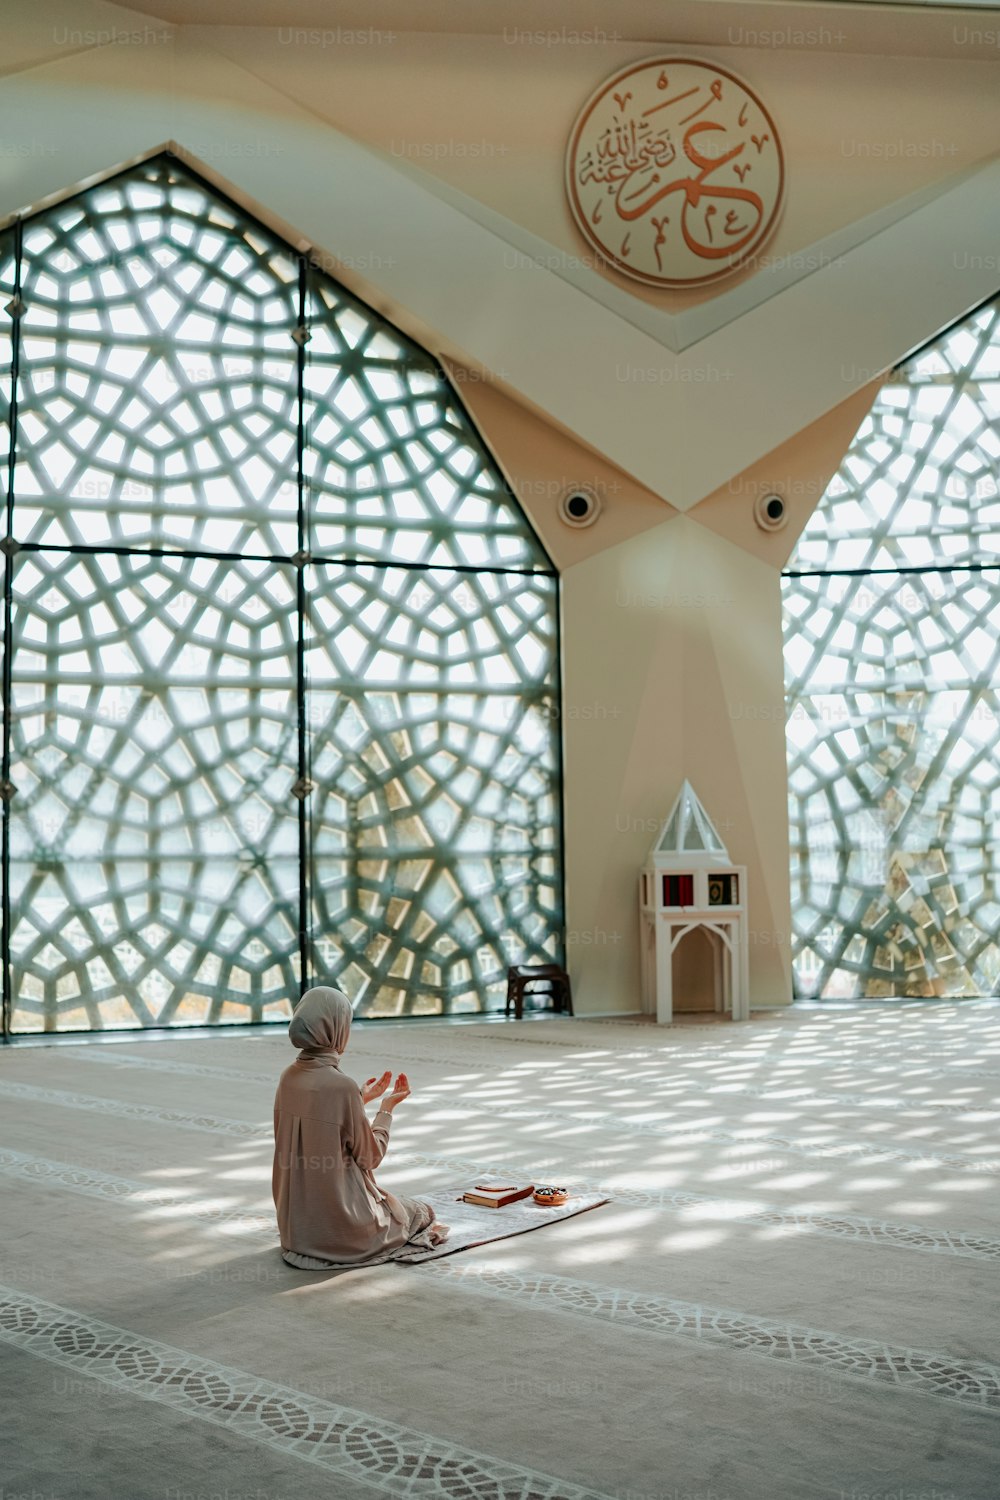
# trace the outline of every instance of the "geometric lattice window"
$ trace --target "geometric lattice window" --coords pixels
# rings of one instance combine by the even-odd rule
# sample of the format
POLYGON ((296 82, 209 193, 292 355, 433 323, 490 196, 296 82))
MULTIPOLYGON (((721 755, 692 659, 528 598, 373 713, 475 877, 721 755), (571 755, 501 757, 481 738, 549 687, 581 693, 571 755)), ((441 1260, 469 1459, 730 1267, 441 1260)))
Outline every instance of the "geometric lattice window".
POLYGON ((801 538, 784 584, 786 681, 796 987, 799 994, 847 997, 954 996, 996 993, 1000 982, 1000 763, 997 756, 1000 723, 1000 306, 984 307, 890 375, 801 538))
POLYGON ((481 1011, 501 1002, 508 963, 562 960, 556 571, 434 359, 170 156, 162 155, 10 227, 0 238, 6 501, 3 922, 5 1025, 17 1033, 285 1019, 304 984, 326 977, 345 989, 362 1015, 481 1011))

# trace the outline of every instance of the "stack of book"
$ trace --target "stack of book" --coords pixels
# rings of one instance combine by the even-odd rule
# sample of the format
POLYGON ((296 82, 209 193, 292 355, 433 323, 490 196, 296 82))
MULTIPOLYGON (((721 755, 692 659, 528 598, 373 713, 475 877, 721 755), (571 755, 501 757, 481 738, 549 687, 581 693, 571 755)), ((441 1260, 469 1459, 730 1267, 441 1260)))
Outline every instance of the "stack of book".
POLYGON ((500 1208, 529 1197, 533 1194, 534 1185, 519 1186, 486 1184, 480 1184, 464 1193, 461 1201, 474 1205, 500 1208))

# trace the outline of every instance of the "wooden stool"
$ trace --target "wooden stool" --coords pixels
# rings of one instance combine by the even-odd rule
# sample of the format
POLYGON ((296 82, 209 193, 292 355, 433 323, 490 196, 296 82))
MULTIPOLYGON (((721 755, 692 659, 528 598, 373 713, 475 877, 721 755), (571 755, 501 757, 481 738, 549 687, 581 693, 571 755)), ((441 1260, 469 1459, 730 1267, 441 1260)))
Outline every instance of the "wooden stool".
POLYGON ((553 1012, 573 1014, 570 981, 567 972, 556 964, 513 965, 506 970, 508 982, 505 1015, 509 1016, 511 1006, 513 1002, 516 1020, 522 1020, 524 998, 529 986, 539 986, 551 995, 553 1012))

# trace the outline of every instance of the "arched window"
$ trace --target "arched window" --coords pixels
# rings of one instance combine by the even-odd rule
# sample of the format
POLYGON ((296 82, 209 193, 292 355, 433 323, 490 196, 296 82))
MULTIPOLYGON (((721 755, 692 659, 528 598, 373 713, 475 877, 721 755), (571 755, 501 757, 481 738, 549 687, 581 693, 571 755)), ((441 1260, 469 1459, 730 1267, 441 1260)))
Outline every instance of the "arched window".
POLYGON ((285 1017, 304 983, 330 978, 369 1016, 477 1011, 499 1002, 508 963, 558 960, 562 938, 558 748, 557 581, 553 567, 447 380, 429 355, 167 153, 11 226, 2 237, 4 395, 9 397, 4 632, 4 1017, 13 1032, 260 1021, 285 1017))
POLYGON ((833 997, 954 996, 995 993, 1000 979, 1000 856, 997 839, 1000 810, 998 655, 1000 644, 1000 307, 985 306, 890 374, 798 544, 784 587, 795 968, 798 993, 833 997))

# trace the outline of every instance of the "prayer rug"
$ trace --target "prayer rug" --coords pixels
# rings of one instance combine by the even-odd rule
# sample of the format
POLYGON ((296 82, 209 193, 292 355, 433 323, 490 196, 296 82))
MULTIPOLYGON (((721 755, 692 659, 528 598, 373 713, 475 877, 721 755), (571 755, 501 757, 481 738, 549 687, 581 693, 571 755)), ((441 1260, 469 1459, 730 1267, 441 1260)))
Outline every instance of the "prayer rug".
POLYGON ((609 1198, 596 1194, 571 1194, 563 1205, 542 1207, 529 1198, 498 1208, 468 1204, 461 1201, 464 1187, 419 1194, 422 1200, 432 1203, 437 1219, 451 1227, 448 1239, 434 1248, 412 1243, 398 1253, 394 1259, 411 1263, 445 1256, 498 1240, 525 1233, 574 1216, 609 1202, 609 1198))

